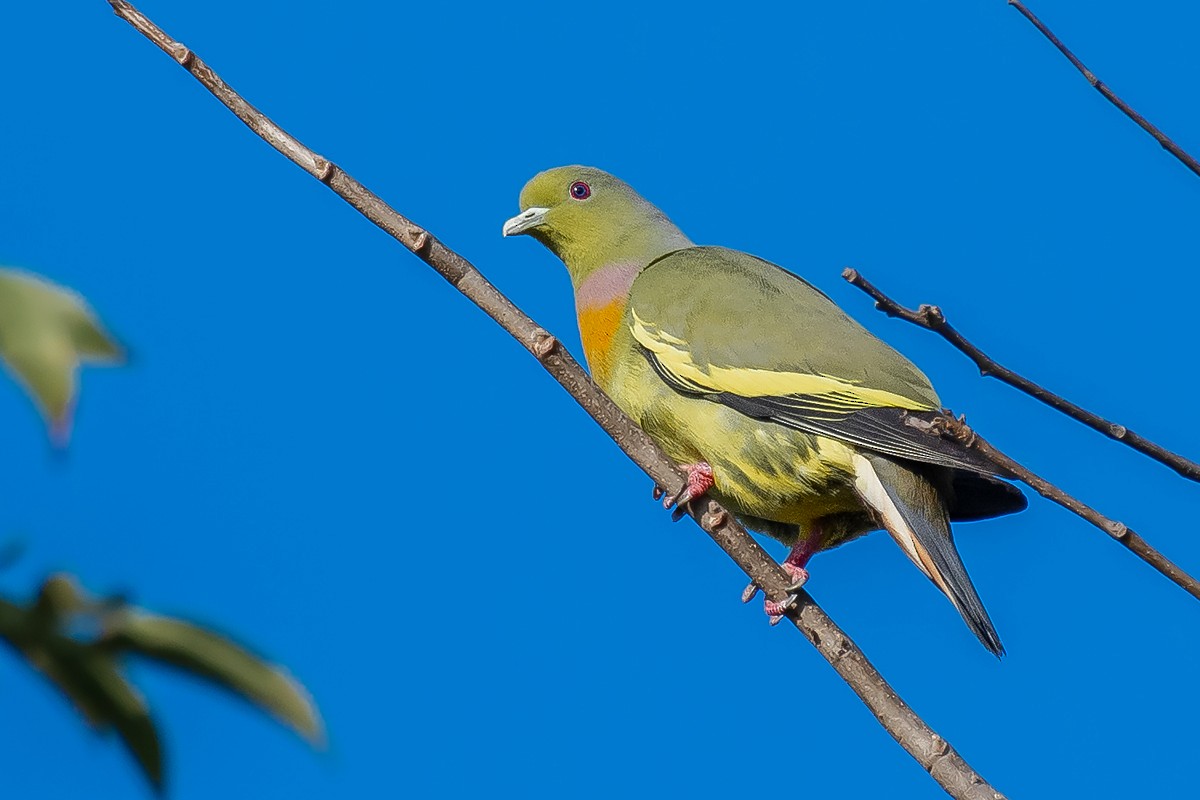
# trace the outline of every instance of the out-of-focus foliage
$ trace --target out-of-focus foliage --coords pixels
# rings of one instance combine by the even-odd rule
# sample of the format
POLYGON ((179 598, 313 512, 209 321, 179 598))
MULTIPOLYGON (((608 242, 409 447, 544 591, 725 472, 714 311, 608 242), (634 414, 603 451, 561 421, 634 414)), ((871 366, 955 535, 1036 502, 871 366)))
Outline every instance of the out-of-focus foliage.
POLYGON ((116 364, 123 358, 122 349, 104 329, 95 314, 79 294, 32 274, 0 267, 0 357, 31 395, 49 424, 52 438, 61 444, 68 438, 77 391, 77 373, 80 363, 116 364))
POLYGON ((212 631, 180 619, 150 614, 117 598, 94 598, 83 592, 71 576, 55 575, 46 580, 34 601, 26 606, 0 597, 0 636, 62 691, 97 732, 116 731, 154 788, 163 788, 163 758, 157 728, 146 702, 124 673, 128 658, 139 657, 168 665, 200 677, 265 710, 315 744, 322 740, 322 726, 309 694, 282 669, 259 658, 240 645, 212 631))
POLYGON ((120 614, 108 614, 102 644, 115 653, 125 652, 150 658, 202 677, 254 703, 314 743, 319 742, 322 735, 321 723, 308 693, 280 667, 267 663, 228 639, 212 631, 182 620, 129 609, 120 614))
MULTIPOLYGON (((258 706, 315 744, 322 740, 322 726, 310 695, 284 671, 218 633, 183 620, 148 613, 117 598, 95 598, 82 591, 72 576, 56 575, 46 579, 34 601, 26 605, 0 596, 0 638, 63 692, 97 732, 116 732, 157 791, 163 787, 163 753, 155 721, 145 700, 125 674, 128 659, 142 657, 191 673, 258 706)), ((65 444, 77 393, 77 374, 80 363, 119 363, 123 353, 79 294, 32 275, 0 267, 0 357, 30 393, 48 422, 53 440, 65 444)))

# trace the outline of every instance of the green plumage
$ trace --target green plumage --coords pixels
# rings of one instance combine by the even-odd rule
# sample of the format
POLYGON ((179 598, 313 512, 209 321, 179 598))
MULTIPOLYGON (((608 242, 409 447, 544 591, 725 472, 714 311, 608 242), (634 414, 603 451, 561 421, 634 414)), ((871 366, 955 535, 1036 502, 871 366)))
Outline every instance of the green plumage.
POLYGON ((935 414, 941 403, 927 378, 913 364, 846 315, 828 297, 797 276, 754 256, 720 247, 697 247, 664 215, 612 175, 587 167, 563 167, 536 175, 521 193, 522 213, 505 224, 505 234, 531 233, 561 257, 572 276, 586 355, 600 385, 675 461, 710 465, 714 482, 710 493, 748 525, 807 552, 829 547, 884 526, 910 557, 951 600, 989 650, 1001 652, 999 641, 953 546, 948 519, 991 516, 1023 509, 1025 500, 1018 490, 991 477, 992 467, 961 446, 925 435, 905 420, 935 414))
POLYGON ((638 276, 630 291, 630 309, 640 317, 677 336, 685 335, 690 358, 698 364, 803 374, 830 375, 856 385, 888 391, 910 399, 915 408, 937 407, 940 401, 926 377, 918 369, 844 313, 828 297, 802 279, 752 255, 720 247, 693 247, 661 257, 638 276), (689 291, 693 287, 720 287, 720 291, 689 291))

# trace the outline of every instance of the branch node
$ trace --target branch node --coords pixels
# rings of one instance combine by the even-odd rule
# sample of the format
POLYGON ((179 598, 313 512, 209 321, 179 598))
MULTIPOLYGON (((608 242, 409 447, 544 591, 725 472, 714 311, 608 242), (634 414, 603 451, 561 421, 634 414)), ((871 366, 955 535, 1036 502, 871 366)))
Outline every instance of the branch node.
POLYGON ((1119 424, 1111 424, 1109 430, 1110 437, 1120 440, 1125 438, 1128 433, 1128 429, 1124 426, 1119 424))
POLYGON ((922 317, 929 326, 946 324, 945 316, 939 306, 930 304, 922 304, 918 310, 918 314, 922 317))
POLYGON ((318 156, 316 160, 317 171, 316 176, 318 180, 328 186, 337 168, 334 163, 322 157, 318 156))
POLYGON ((714 512, 708 512, 703 515, 701 519, 702 525, 707 529, 715 529, 721 527, 728 521, 729 517, 727 513, 724 509, 719 509, 714 512))
POLYGON ((419 254, 428 248, 431 242, 431 238, 427 230, 414 227, 409 229, 408 233, 412 240, 412 244, 411 248, 413 252, 419 254))
POLYGON ((942 413, 927 422, 917 417, 906 413, 903 417, 905 424, 931 434, 948 438, 958 442, 967 448, 971 448, 977 440, 977 435, 971 427, 966 424, 965 414, 956 418, 949 409, 942 409, 942 413))
POLYGON ((185 68, 189 67, 195 58, 194 52, 180 42, 174 42, 169 45, 169 53, 179 64, 185 68))
POLYGON ((1114 538, 1121 541, 1129 535, 1130 529, 1123 523, 1113 520, 1109 520, 1104 526, 1107 532, 1114 538))
POLYGON ((531 349, 533 353, 539 360, 543 360, 549 356, 557 346, 558 342, 556 338, 544 329, 539 328, 534 331, 531 349))

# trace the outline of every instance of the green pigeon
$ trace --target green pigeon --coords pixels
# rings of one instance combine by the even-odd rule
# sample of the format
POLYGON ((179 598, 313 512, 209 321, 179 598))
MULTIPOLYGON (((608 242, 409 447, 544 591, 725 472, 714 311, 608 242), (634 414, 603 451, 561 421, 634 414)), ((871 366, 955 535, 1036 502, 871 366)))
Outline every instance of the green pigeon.
MULTIPOLYGON (((915 565, 945 594, 989 652, 1002 656, 1002 644, 955 547, 949 522, 987 518, 1022 510, 1027 503, 1019 489, 996 478, 997 468, 962 445, 924 433, 910 423, 931 420, 942 406, 927 377, 911 362, 860 326, 818 289, 775 264, 733 249, 696 245, 662 212, 619 179, 594 167, 568 166, 542 172, 528 182, 520 194, 521 213, 504 223, 503 235, 530 234, 561 259, 571 278, 585 357, 597 384, 689 474, 685 489, 664 504, 681 506, 706 493, 731 510, 746 527, 769 535, 792 547, 783 565, 799 589, 807 579, 810 556, 877 529, 885 528, 915 565)), ((765 610, 776 622, 787 606, 767 600, 765 610)))

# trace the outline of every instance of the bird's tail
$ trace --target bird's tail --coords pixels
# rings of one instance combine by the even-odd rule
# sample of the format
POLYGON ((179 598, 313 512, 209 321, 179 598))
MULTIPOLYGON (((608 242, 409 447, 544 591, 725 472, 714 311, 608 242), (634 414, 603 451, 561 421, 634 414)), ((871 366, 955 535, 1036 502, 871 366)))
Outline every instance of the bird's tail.
POLYGON ((994 627, 967 573, 953 541, 946 505, 935 486, 925 477, 901 463, 873 454, 854 454, 855 488, 862 499, 877 515, 885 528, 913 562, 951 601, 971 629, 989 651, 999 657, 1005 652, 994 627))

